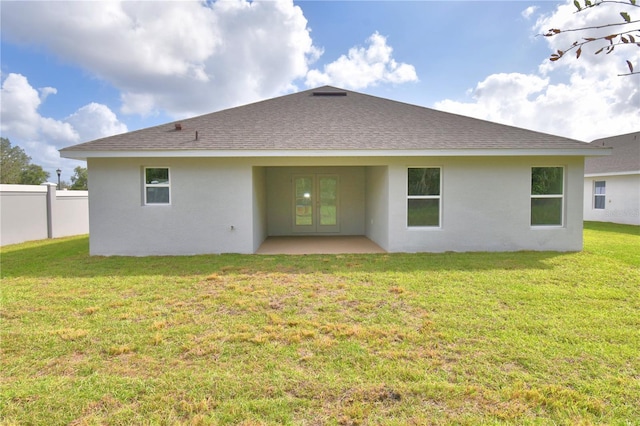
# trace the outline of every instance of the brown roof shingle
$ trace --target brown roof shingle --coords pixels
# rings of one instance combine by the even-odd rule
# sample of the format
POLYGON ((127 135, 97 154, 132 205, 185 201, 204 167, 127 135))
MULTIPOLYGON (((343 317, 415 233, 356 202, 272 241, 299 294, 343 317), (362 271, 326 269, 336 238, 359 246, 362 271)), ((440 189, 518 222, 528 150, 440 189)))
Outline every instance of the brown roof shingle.
POLYGON ((202 150, 447 150, 470 149, 589 149, 589 144, 570 139, 517 128, 336 88, 326 86, 166 124, 100 139, 62 149, 60 153, 71 155, 76 151, 92 152, 103 151, 159 151, 202 150), (181 123, 182 130, 175 130, 176 123, 181 123))

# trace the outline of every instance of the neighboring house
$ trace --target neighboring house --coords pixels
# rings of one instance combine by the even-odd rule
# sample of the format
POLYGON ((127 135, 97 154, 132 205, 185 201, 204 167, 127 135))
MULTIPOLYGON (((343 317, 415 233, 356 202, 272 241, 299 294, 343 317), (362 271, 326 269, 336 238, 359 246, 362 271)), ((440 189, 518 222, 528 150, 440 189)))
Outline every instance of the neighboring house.
POLYGON ((90 186, 90 252, 94 255, 148 255, 214 253, 255 253, 267 237, 305 235, 364 235, 389 252, 497 251, 535 250, 578 251, 582 246, 584 156, 606 155, 608 151, 582 142, 488 122, 327 86, 61 149, 62 157, 87 160, 90 186))
POLYGON ((585 162, 584 195, 584 219, 590 221, 601 221, 625 224, 640 225, 640 132, 627 134, 595 140, 590 144, 599 147, 612 147, 612 155, 605 157, 587 158, 585 162))

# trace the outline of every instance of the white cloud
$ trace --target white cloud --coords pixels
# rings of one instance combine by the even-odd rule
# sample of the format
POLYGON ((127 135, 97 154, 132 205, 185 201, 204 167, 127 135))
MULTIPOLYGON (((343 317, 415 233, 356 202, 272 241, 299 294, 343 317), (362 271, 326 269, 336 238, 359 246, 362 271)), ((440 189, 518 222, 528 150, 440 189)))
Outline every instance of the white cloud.
POLYGON ((111 135, 123 133, 127 132, 127 126, 118 120, 117 116, 106 106, 97 103, 91 103, 82 107, 65 119, 66 122, 71 124, 77 132, 81 135, 83 140, 91 140, 111 135))
POLYGON ((57 89, 56 89, 52 87, 45 87, 39 89, 40 95, 40 102, 44 102, 49 95, 53 94, 57 94, 57 89))
POLYGON ((55 88, 48 87, 37 90, 31 86, 26 77, 19 74, 12 73, 7 75, 2 84, 0 112, 1 119, 0 128, 3 137, 7 137, 14 146, 18 145, 32 158, 32 162, 41 166, 54 177, 54 170, 59 167, 64 168, 66 181, 74 168, 79 162, 71 160, 61 159, 58 152, 60 148, 93 139, 127 131, 127 127, 119 121, 113 112, 106 106, 94 103, 84 106, 63 121, 43 116, 38 111, 43 102, 50 96, 58 93, 55 88))
POLYGON ((530 6, 521 12, 521 15, 526 19, 530 19, 533 14, 539 9, 538 6, 530 6))
POLYGON ((335 61, 324 66, 323 72, 313 68, 308 72, 305 84, 309 87, 313 87, 321 85, 334 85, 346 88, 360 89, 381 83, 401 83, 418 81, 417 75, 414 66, 404 63, 397 63, 392 57, 392 47, 388 45, 385 37, 376 32, 367 39, 368 47, 354 47, 349 50, 348 55, 342 55, 335 61))
POLYGON ((307 75, 308 65, 321 54, 313 44, 303 11, 290 0, 276 1, 227 0, 210 3, 194 0, 174 2, 141 2, 119 1, 83 2, 73 1, 37 2, 11 2, 3 5, 3 36, 18 42, 42 44, 62 59, 74 63, 116 87, 121 93, 123 113, 153 114, 160 110, 176 117, 192 115, 282 94, 293 90, 292 82, 307 75))
POLYGON ((367 87, 381 82, 398 83, 418 80, 413 65, 396 62, 384 37, 376 33, 369 39, 367 48, 352 48, 349 54, 326 66, 323 72, 308 69, 324 52, 315 46, 301 8, 289 0, 230 0, 210 2, 195 0, 161 2, 112 0, 95 2, 67 1, 43 2, 8 2, 3 5, 3 38, 12 42, 42 45, 62 60, 78 65, 89 73, 107 82, 120 91, 120 111, 125 114, 153 115, 162 112, 177 118, 209 112, 287 93, 297 90, 296 82, 323 84, 329 82, 349 87, 367 87))
MULTIPOLYGON (((636 131, 640 128, 639 122, 640 100, 640 76, 621 77, 617 75, 626 71, 625 59, 629 59, 640 64, 640 53, 638 49, 619 49, 608 55, 592 56, 593 48, 588 48, 578 60, 573 53, 554 63, 543 57, 537 74, 504 73, 490 75, 470 90, 472 100, 468 102, 444 100, 435 104, 435 108, 554 134, 590 141, 597 138, 636 131)), ((574 28, 620 21, 619 8, 602 6, 576 14, 572 1, 568 0, 552 13, 539 19, 533 28, 536 33, 545 32, 551 28, 574 28)), ((564 50, 582 35, 568 32, 557 37, 545 38, 552 52, 558 49, 564 50)))
POLYGON ((48 87, 40 90, 43 95, 39 95, 38 91, 30 85, 26 77, 19 74, 9 74, 2 84, 2 102, 0 108, 2 119, 0 126, 3 135, 9 135, 20 140, 28 140, 40 137, 48 140, 74 143, 79 141, 79 136, 69 124, 38 115, 38 109, 43 101, 50 94, 55 93, 55 89, 48 87))

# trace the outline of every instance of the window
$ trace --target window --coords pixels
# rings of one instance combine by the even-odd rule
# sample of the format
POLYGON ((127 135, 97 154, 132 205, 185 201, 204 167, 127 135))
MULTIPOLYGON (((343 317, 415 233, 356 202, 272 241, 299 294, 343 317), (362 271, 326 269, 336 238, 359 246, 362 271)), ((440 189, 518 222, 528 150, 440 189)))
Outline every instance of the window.
POLYGON ((441 177, 441 168, 408 168, 407 216, 407 223, 409 227, 440 227, 440 222, 441 177))
POLYGON ((170 181, 169 168, 153 168, 149 167, 144 169, 144 191, 145 203, 146 205, 155 204, 170 204, 170 181))
POLYGON ((606 189, 606 181, 594 181, 594 209, 605 209, 606 189))
POLYGON ((562 226, 563 222, 564 190, 564 167, 533 167, 531 173, 531 226, 562 226))

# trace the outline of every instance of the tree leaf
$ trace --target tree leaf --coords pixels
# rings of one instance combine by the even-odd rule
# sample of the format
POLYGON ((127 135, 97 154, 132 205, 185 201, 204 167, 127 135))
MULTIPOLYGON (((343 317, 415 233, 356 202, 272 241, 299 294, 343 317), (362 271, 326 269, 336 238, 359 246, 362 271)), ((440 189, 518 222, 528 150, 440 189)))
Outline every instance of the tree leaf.
POLYGON ((621 12, 620 14, 623 19, 628 23, 632 22, 631 21, 631 19, 628 13, 626 12, 621 12))
POLYGON ((609 35, 603 38, 606 40, 612 42, 612 40, 616 38, 619 35, 617 34, 611 34, 613 35, 609 35))
POLYGON ((578 0, 574 0, 574 6, 579 10, 577 11, 581 11, 582 9, 582 8, 578 0))
POLYGON ((624 43, 629 43, 629 41, 625 36, 621 36, 621 41, 624 43))
POLYGON ((604 50, 604 46, 603 48, 601 48, 594 53, 596 55, 600 53, 604 50))
POLYGON ((581 46, 576 52, 576 59, 579 59, 582 52, 581 46))
POLYGON ((631 42, 631 43, 635 43, 635 37, 634 39, 633 35, 628 35, 628 37, 631 42))
POLYGON ((632 74, 633 72, 633 67, 632 63, 628 60, 626 61, 629 69, 632 74))

